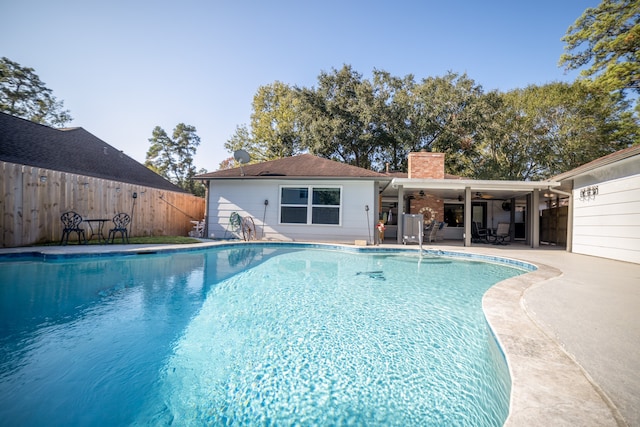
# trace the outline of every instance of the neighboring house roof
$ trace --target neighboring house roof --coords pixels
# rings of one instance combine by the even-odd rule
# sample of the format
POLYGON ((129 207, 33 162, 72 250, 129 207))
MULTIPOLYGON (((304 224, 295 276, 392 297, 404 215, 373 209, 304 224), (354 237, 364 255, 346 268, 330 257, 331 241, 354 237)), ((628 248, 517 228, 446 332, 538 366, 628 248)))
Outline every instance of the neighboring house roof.
POLYGON ((550 179, 550 181, 563 181, 570 180, 601 167, 635 156, 640 155, 640 144, 624 149, 623 149, 599 158, 571 170, 555 176, 550 179))
POLYGON ((8 162, 64 172, 133 184, 170 191, 185 192, 185 191, 143 165, 81 128, 56 129, 0 112, 0 161, 8 162))
POLYGON ((237 168, 221 170, 196 176, 197 179, 235 179, 239 178, 248 179, 287 179, 291 178, 308 179, 325 179, 329 178, 352 179, 370 179, 382 181, 389 181, 393 178, 387 175, 362 168, 322 158, 309 154, 304 154, 255 164, 248 164, 237 168))

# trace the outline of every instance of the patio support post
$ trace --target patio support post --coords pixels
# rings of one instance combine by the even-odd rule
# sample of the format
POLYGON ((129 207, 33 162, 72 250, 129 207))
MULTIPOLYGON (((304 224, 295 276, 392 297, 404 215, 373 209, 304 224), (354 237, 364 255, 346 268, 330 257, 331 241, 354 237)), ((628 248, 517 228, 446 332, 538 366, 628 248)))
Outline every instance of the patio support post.
POLYGON ((397 242, 398 244, 402 243, 403 229, 403 223, 404 205, 405 207, 404 200, 404 189, 402 185, 398 185, 398 198, 397 221, 397 242))
POLYGON ((471 246, 472 235, 471 222, 472 217, 471 192, 471 187, 465 187, 464 208, 464 246, 466 247, 471 246))
POLYGON ((540 199, 540 189, 535 189, 532 193, 532 199, 531 214, 532 224, 531 231, 532 229, 531 244, 531 248, 538 248, 540 244, 540 213, 539 209, 540 199))
POLYGON ((511 197, 510 202, 510 207, 511 205, 510 214, 510 218, 509 237, 509 241, 514 243, 515 239, 515 225, 516 203, 516 199, 511 197))

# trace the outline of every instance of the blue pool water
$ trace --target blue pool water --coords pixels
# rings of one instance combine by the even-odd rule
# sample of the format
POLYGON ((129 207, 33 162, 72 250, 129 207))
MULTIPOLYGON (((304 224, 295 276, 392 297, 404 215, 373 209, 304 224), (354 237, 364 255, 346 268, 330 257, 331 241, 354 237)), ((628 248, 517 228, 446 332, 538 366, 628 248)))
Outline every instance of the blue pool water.
POLYGON ((291 245, 251 245, 167 254, 0 262, 0 426, 138 425, 388 425, 409 426, 448 425, 501 426, 507 416, 510 381, 506 364, 487 326, 481 308, 481 297, 492 284, 525 271, 517 268, 475 261, 464 261, 406 253, 368 253, 302 248, 291 245))

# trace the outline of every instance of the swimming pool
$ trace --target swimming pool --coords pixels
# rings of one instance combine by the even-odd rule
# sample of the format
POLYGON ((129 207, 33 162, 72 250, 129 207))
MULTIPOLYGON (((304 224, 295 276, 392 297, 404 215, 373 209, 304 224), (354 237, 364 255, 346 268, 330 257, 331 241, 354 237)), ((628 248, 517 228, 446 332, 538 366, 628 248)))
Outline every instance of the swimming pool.
POLYGON ((200 251, 85 258, 0 262, 0 397, 0 424, 5 425, 285 425, 295 423, 303 425, 502 425, 507 415, 510 382, 507 367, 482 315, 481 296, 492 284, 526 270, 499 264, 420 255, 413 251, 364 252, 324 249, 311 246, 258 244, 232 246, 200 251))

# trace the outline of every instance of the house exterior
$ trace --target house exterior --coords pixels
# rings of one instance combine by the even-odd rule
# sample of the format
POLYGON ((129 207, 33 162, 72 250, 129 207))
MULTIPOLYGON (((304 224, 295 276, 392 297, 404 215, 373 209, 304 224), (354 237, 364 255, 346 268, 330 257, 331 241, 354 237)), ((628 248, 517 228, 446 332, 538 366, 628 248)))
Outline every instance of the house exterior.
POLYGON ((201 220, 204 215, 204 200, 190 194, 82 128, 56 129, 0 112, 0 247, 14 247, 61 240, 61 213, 72 210, 89 219, 110 219, 120 212, 128 213, 133 217, 129 232, 132 236, 155 235, 187 235, 193 226, 189 220, 201 220))
POLYGON ((464 179, 444 173, 444 153, 419 152, 409 154, 409 171, 407 175, 379 173, 306 154, 227 170, 218 171, 197 176, 207 183, 207 236, 222 239, 241 237, 241 226, 234 219, 237 215, 250 218, 258 239, 355 243, 355 241, 375 243, 374 227, 380 219, 385 222, 384 240, 403 243, 402 214, 422 214, 427 221, 448 221, 453 225, 446 230, 445 238, 465 241, 465 245, 471 246, 471 222, 475 221, 484 226, 497 225, 500 220, 514 223, 512 239, 516 237, 518 220, 522 221, 522 240, 537 248, 539 192, 560 184, 547 182, 481 181, 464 179), (493 209, 494 204, 503 205, 507 201, 515 206, 512 211, 493 209), (525 207, 516 211, 516 205, 525 207))
POLYGON ((392 179, 387 175, 307 154, 198 175, 197 179, 202 179, 207 184, 207 237, 219 239, 241 237, 240 225, 234 219, 236 214, 243 218, 250 218, 257 238, 270 240, 353 243, 357 241, 373 243, 373 230, 379 216, 378 197, 380 192, 392 179))
POLYGON ((552 179, 562 183, 560 190, 570 194, 572 202, 569 212, 568 237, 567 250, 577 253, 636 263, 640 263, 640 144, 605 156, 565 173, 556 176, 552 179))

